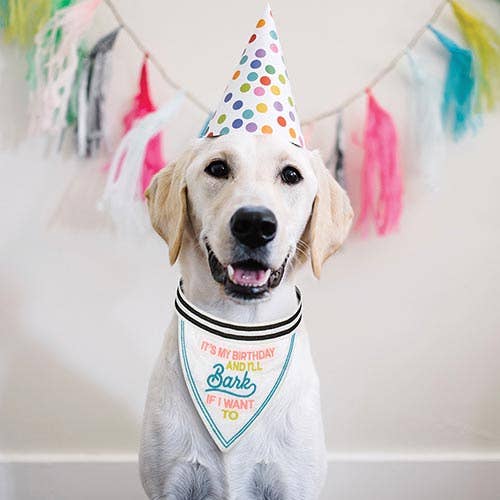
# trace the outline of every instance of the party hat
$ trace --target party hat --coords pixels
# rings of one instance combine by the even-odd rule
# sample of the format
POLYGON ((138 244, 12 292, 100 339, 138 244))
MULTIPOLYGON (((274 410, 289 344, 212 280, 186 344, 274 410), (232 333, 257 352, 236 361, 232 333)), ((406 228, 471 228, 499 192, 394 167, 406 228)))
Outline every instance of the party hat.
POLYGON ((264 15, 257 23, 254 31, 249 40, 231 80, 227 86, 222 100, 201 135, 211 137, 237 133, 244 133, 280 136, 298 146, 304 146, 304 141, 292 94, 281 46, 269 4, 267 6, 264 15))

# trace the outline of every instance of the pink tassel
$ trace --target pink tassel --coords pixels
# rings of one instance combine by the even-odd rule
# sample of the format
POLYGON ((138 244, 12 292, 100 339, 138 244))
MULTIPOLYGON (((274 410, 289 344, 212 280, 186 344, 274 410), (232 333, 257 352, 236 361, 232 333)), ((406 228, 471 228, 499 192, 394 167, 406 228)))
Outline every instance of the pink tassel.
POLYGON ((373 217, 378 235, 385 235, 397 228, 400 220, 402 209, 402 177, 398 162, 397 152, 398 140, 395 126, 391 117, 377 102, 369 90, 367 90, 368 102, 364 136, 364 155, 361 184, 361 208, 357 226, 366 232, 369 219, 373 217))
MULTIPOLYGON (((150 93, 147 63, 147 55, 142 63, 139 87, 139 91, 135 98, 131 109, 123 118, 125 133, 129 131, 137 121, 146 115, 153 112, 157 109, 152 101, 150 93)), ((164 167, 166 163, 163 157, 161 133, 158 133, 148 142, 140 179, 141 194, 144 199, 144 193, 148 186, 152 178, 158 171, 164 167)), ((119 177, 121 166, 117 172, 116 177, 119 177)))

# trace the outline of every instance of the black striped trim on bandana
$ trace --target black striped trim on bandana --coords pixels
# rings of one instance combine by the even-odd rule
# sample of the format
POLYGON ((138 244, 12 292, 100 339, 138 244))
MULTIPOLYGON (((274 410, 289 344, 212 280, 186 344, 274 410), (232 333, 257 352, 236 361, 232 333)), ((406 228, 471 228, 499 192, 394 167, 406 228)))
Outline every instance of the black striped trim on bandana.
POLYGON ((221 337, 234 340, 252 341, 274 339, 291 333, 297 328, 301 321, 302 317, 302 303, 300 290, 296 287, 297 303, 297 307, 294 313, 288 317, 273 323, 245 324, 233 323, 222 320, 214 316, 204 312, 188 301, 182 290, 182 281, 178 285, 177 294, 175 300, 175 307, 179 315, 201 329, 221 337))

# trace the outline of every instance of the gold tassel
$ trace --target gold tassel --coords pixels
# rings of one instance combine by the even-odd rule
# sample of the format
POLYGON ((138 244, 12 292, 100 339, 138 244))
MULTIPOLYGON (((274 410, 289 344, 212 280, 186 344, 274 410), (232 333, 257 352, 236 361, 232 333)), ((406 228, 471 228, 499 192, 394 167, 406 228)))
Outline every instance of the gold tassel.
POLYGON ((496 102, 500 96, 500 34, 482 19, 464 8, 461 4, 453 0, 451 3, 454 14, 459 24, 464 37, 474 54, 476 61, 476 67, 478 82, 478 102, 479 110, 484 109, 490 111, 494 109, 496 102))

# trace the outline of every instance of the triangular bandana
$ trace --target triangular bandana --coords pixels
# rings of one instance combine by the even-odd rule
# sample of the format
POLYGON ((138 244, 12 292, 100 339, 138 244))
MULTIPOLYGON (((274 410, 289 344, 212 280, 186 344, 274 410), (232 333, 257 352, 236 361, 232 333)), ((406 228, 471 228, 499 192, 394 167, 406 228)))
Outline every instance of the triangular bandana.
POLYGON ((225 322, 198 309, 185 298, 179 285, 175 304, 178 314, 178 330, 179 352, 184 379, 195 406, 206 428, 221 451, 227 451, 250 429, 252 424, 266 408, 272 405, 272 400, 283 383, 292 358, 297 328, 301 321, 301 305, 300 294, 297 289, 298 305, 296 311, 289 318, 270 324, 245 325, 225 322))
POLYGON ((268 4, 264 14, 258 21, 220 102, 201 135, 209 137, 240 133, 279 136, 298 146, 304 146, 304 141, 283 56, 282 49, 270 7, 268 4))

